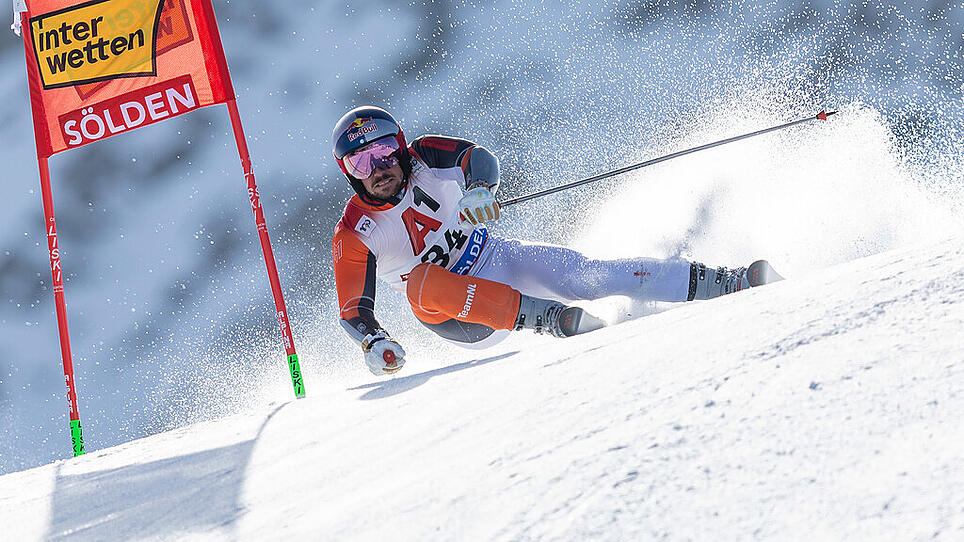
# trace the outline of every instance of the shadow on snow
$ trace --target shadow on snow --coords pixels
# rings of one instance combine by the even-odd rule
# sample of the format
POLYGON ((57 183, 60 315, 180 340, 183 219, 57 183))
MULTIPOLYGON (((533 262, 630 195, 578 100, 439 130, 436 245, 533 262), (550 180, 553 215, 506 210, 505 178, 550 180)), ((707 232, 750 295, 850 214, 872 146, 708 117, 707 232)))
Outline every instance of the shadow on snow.
POLYGON ((408 391, 425 383, 433 377, 473 368, 504 359, 519 353, 519 351, 514 351, 479 360, 473 360, 433 370, 380 382, 349 388, 349 391, 373 388, 361 396, 361 400, 372 400, 390 397, 408 391))
POLYGON ((77 536, 93 540, 112 540, 142 538, 168 538, 177 533, 195 533, 208 529, 226 528, 242 511, 240 500, 247 466, 254 447, 271 419, 285 405, 280 405, 266 417, 254 438, 232 445, 140 464, 134 464, 114 469, 61 477, 59 466, 52 498, 51 520, 45 540, 55 540, 77 536))

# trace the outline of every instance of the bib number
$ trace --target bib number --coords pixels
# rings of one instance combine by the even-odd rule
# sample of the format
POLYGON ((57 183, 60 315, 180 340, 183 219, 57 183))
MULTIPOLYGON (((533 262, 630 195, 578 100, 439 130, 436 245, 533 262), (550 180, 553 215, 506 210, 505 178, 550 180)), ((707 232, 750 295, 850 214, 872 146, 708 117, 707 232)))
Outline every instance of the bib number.
POLYGON ((407 209, 402 213, 402 219, 405 224, 414 254, 417 255, 425 251, 421 258, 421 262, 429 262, 447 268, 451 260, 450 253, 455 250, 461 250, 464 246, 469 237, 460 229, 451 229, 445 232, 444 241, 432 246, 426 251, 425 237, 431 232, 438 231, 443 223, 414 209, 419 206, 424 206, 436 213, 441 207, 440 203, 429 195, 417 185, 412 188, 414 206, 407 209))
POLYGON ((449 252, 462 248, 468 238, 462 231, 453 229, 445 232, 445 242, 447 249, 437 244, 431 247, 421 258, 421 262, 428 262, 439 265, 443 267, 447 267, 450 260, 449 252))
MULTIPOLYGON (((440 221, 416 211, 414 207, 410 207, 403 212, 401 216, 410 240, 414 255, 420 254, 425 248, 425 237, 431 232, 436 231, 443 225, 440 221)), ((440 204, 416 185, 413 189, 413 201, 416 206, 425 205, 434 212, 438 211, 440 204)))

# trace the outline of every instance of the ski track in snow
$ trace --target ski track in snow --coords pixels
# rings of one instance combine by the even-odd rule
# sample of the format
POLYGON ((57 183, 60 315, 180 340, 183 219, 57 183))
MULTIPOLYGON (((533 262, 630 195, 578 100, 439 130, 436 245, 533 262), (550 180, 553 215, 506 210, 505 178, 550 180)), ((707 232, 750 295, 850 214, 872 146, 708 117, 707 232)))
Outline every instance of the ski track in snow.
POLYGON ((341 381, 310 382, 309 398, 172 431, 0 478, 0 516, 5 539, 312 540, 651 540, 874 540, 964 540, 964 347, 957 337, 964 324, 964 240, 952 239, 935 245, 891 251, 749 291, 678 308, 563 341, 529 336, 441 368, 425 370, 423 360, 412 359, 400 377, 374 381, 360 372, 341 381))

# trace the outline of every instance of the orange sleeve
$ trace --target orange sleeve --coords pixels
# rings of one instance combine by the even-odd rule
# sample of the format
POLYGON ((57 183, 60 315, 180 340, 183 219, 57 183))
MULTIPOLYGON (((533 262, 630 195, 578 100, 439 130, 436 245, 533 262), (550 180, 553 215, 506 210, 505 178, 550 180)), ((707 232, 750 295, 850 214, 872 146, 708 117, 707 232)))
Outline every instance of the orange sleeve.
POLYGON ((332 248, 334 272, 340 312, 341 324, 355 340, 360 342, 369 334, 381 328, 374 315, 374 306, 376 271, 375 257, 366 245, 350 230, 340 222, 336 228, 332 248))

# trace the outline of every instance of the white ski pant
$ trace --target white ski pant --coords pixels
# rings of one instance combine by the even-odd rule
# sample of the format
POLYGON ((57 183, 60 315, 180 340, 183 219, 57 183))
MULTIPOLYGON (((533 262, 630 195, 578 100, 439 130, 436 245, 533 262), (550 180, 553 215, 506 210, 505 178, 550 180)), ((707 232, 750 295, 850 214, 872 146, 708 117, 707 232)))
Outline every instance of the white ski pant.
POLYGON ((690 262, 680 259, 661 260, 649 258, 639 258, 608 260, 589 259, 576 250, 554 245, 532 243, 489 235, 478 261, 468 274, 506 284, 527 295, 566 302, 597 299, 613 295, 624 295, 640 301, 686 301, 689 287, 690 262))
MULTIPOLYGON (((560 246, 532 243, 489 235, 477 262, 468 274, 506 284, 526 295, 565 302, 597 299, 614 295, 624 295, 640 301, 686 301, 689 289, 690 262, 680 259, 661 260, 649 258, 606 260, 589 259, 577 251, 560 246)), ((508 337, 510 330, 495 330, 479 324, 467 324, 453 320, 442 324, 424 324, 443 338, 464 348, 485 349, 508 337)))

